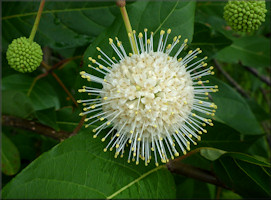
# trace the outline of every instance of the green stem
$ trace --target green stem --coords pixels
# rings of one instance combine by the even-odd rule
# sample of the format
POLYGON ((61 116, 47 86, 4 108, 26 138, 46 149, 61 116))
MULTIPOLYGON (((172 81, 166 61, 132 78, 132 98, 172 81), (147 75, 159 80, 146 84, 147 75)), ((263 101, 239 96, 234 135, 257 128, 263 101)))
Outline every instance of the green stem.
POLYGON ((138 54, 136 47, 135 38, 134 38, 132 29, 129 18, 127 13, 126 8, 125 6, 121 7, 120 6, 120 11, 122 15, 122 16, 126 29, 128 35, 131 34, 131 38, 132 42, 131 48, 134 50, 135 54, 138 54))
POLYGON ((41 0, 39 8, 34 24, 30 35, 29 40, 32 42, 35 36, 39 23, 43 9, 45 2, 45 0, 41 0))

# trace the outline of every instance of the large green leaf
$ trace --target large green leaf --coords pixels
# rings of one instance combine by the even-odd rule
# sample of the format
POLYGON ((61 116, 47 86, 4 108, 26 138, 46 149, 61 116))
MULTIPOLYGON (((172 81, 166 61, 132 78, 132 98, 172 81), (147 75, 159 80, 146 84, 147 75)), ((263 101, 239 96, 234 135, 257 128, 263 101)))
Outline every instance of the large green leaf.
MULTIPOLYGON (((194 27, 194 22, 195 2, 191 1, 178 1, 171 1, 167 2, 161 1, 139 1, 134 3, 127 6, 129 16, 133 29, 138 32, 136 33, 143 32, 144 28, 148 28, 149 31, 153 31, 157 38, 161 29, 165 29, 171 28, 172 30, 171 36, 182 35, 182 38, 188 38, 190 42, 192 40, 194 27)), ((85 67, 89 63, 88 58, 90 56, 95 58, 98 54, 95 46, 99 46, 105 53, 111 57, 113 55, 113 51, 111 47, 108 43, 108 38, 111 37, 113 38, 117 36, 123 43, 126 51, 131 52, 130 45, 127 34, 124 24, 120 15, 119 15, 114 22, 111 27, 101 34, 97 38, 94 43, 89 46, 84 55, 84 63, 85 67)), ((155 49, 157 46, 159 41, 155 41, 154 43, 155 49)))
MULTIPOLYGON (((55 91, 53 87, 47 82, 43 80, 38 80, 34 86, 29 96, 30 99, 35 110, 41 110, 53 107, 58 108, 59 108, 59 100, 55 91)), ((14 90, 22 92, 25 94, 27 94, 34 80, 35 79, 27 75, 21 74, 14 74, 3 78, 2 83, 2 89, 3 91, 10 90, 14 90)))
POLYGON ((216 174, 219 178, 236 192, 244 197, 248 198, 257 197, 257 198, 264 197, 271 197, 270 188, 271 184, 270 183, 270 174, 267 173, 267 166, 270 170, 270 165, 264 163, 256 159, 246 155, 233 153, 228 153, 230 154, 225 154, 219 159, 214 162, 214 170, 216 174))
POLYGON ((243 65, 257 68, 264 67, 269 67, 270 65, 270 39, 265 38, 261 36, 246 36, 248 37, 243 37, 235 39, 234 40, 232 45, 224 49, 219 52, 218 53, 216 58, 221 61, 223 61, 229 63, 237 63, 240 61, 243 65))
POLYGON ((2 146, 1 153, 1 162, 2 172, 7 175, 12 175, 16 174, 19 171, 20 167, 20 156, 19 152, 17 148, 12 142, 9 138, 2 133, 2 143, 1 148, 2 146))
POLYGON ((234 90, 229 86, 223 82, 215 78, 210 77, 210 82, 215 85, 218 85, 219 92, 211 94, 215 103, 218 107, 215 117, 215 119, 235 129, 241 133, 247 135, 253 135, 262 134, 263 132, 256 118, 250 109, 250 108, 244 99, 234 90))
POLYGON ((38 158, 13 179, 3 190, 3 198, 55 198, 104 198, 159 198, 174 198, 176 194, 174 181, 172 175, 164 166, 156 167, 150 166, 146 168, 142 162, 139 166, 134 163, 128 164, 125 158, 113 158, 114 153, 104 153, 102 149, 106 146, 99 140, 92 138, 88 131, 85 131, 71 138, 66 140, 38 158))
MULTIPOLYGON (((115 7, 116 10, 115 2, 66 2, 46 1, 35 39, 39 44, 49 46, 53 48, 72 48, 88 44, 91 41, 102 31, 112 23, 115 17, 111 12, 110 8, 115 7)), ((2 40, 3 44, 3 50, 6 50, 9 43, 15 38, 23 36, 29 37, 39 6, 39 2, 3 2, 2 24, 4 28, 2 40)))

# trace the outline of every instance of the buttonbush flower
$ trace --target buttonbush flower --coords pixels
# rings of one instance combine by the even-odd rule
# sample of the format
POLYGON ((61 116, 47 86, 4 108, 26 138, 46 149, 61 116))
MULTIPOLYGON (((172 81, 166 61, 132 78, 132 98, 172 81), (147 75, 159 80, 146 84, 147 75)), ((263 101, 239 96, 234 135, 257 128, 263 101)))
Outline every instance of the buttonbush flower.
POLYGON ((144 34, 139 33, 138 38, 133 41, 136 36, 136 31, 132 34, 128 33, 133 52, 128 54, 125 50, 121 42, 117 37, 115 42, 110 38, 109 43, 114 50, 119 59, 113 57, 112 59, 107 55, 98 47, 96 48, 100 53, 97 61, 93 58, 89 57, 90 64, 88 66, 92 71, 92 73, 82 71, 81 76, 97 85, 97 87, 89 86, 85 86, 78 92, 85 92, 95 98, 86 99, 77 101, 84 104, 84 111, 80 115, 87 115, 86 122, 86 127, 99 122, 97 128, 93 129, 95 139, 106 128, 110 128, 107 134, 103 135, 101 140, 104 141, 111 138, 104 150, 105 151, 115 149, 115 158, 119 155, 122 157, 126 147, 129 153, 127 162, 134 161, 138 164, 141 158, 147 166, 153 156, 157 167, 160 159, 164 164, 182 152, 184 155, 190 148, 191 143, 197 145, 196 140, 201 140, 201 134, 208 132, 203 127, 207 125, 213 126, 212 120, 209 117, 213 116, 217 106, 208 100, 208 93, 218 91, 217 86, 207 86, 209 80, 201 81, 201 77, 214 74, 212 71, 213 67, 208 67, 204 61, 208 58, 206 57, 200 59, 196 56, 202 52, 198 47, 195 51, 190 51, 182 58, 178 57, 187 45, 188 40, 186 38, 179 46, 181 36, 174 36, 172 43, 168 44, 169 36, 172 30, 161 31, 157 48, 154 47, 154 42, 153 31, 148 38, 147 29, 144 29, 144 34), (176 53, 172 53, 175 47, 176 53))

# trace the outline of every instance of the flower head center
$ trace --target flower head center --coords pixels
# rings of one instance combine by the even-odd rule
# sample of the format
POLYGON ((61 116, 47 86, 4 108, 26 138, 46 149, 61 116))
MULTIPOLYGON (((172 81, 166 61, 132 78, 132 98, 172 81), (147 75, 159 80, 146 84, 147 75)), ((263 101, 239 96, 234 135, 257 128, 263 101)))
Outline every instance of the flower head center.
POLYGON ((118 131, 126 131, 131 133, 139 134, 149 139, 154 131, 158 136, 165 135, 181 127, 182 123, 186 119, 190 112, 193 104, 194 94, 193 92, 192 81, 189 74, 176 58, 173 58, 164 53, 158 52, 151 52, 149 53, 143 53, 139 55, 133 55, 124 59, 119 63, 112 65, 111 72, 104 77, 110 84, 103 84, 103 97, 104 101, 103 110, 109 114, 115 113, 108 117, 117 127, 118 131))

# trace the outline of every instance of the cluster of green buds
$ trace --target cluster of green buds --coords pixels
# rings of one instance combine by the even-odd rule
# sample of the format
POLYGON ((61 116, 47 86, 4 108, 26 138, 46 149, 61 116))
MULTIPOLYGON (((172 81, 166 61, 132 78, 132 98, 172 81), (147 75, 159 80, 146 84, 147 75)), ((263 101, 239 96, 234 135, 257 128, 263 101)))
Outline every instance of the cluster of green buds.
POLYGON ((265 21, 265 13, 267 12, 266 8, 265 1, 250 1, 244 0, 242 1, 229 1, 224 8, 224 17, 228 24, 233 30, 243 32, 251 32, 257 30, 261 24, 261 23, 265 21))
POLYGON ((31 72, 38 68, 39 67, 43 57, 43 53, 41 48, 40 45, 35 42, 29 40, 28 38, 24 37, 19 37, 21 38, 14 39, 10 45, 8 46, 7 55, 8 64, 14 69, 18 71, 23 73, 27 72, 31 72))

